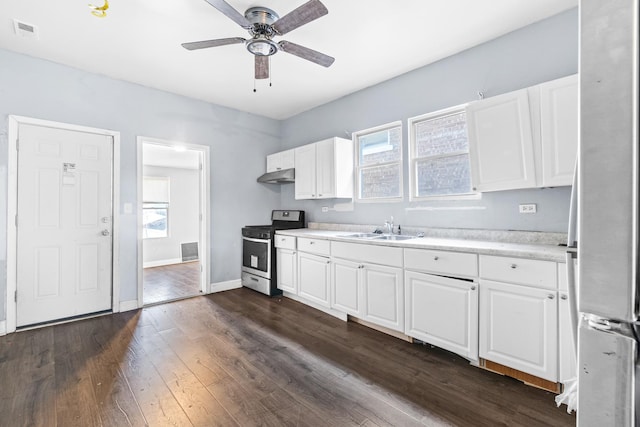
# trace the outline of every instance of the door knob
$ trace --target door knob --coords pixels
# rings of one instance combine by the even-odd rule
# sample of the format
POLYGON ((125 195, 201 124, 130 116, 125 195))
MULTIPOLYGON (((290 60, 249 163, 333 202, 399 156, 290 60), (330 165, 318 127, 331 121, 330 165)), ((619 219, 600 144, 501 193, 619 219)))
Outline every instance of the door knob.
POLYGON ((110 234, 109 230, 105 229, 101 231, 101 235, 104 236, 109 236, 110 234))

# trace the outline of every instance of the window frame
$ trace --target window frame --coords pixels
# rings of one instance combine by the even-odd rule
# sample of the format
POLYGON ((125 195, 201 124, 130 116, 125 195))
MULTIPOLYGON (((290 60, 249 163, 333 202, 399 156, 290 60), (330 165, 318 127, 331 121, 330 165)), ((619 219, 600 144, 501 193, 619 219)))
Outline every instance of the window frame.
POLYGON ((166 235, 162 236, 145 236, 147 229, 144 223, 142 228, 143 234, 143 239, 155 239, 170 238, 169 216, 170 216, 169 202, 152 202, 148 201, 143 203, 143 208, 142 206, 143 214, 143 221, 144 219, 144 210, 155 210, 162 209, 166 211, 166 235), (146 206, 148 205, 155 205, 153 206, 146 206), (159 205, 165 205, 163 206, 157 206, 159 205))
POLYGON ((169 176, 148 176, 143 176, 142 213, 142 236, 143 240, 148 239, 165 239, 171 237, 170 222, 171 190, 171 180, 169 176), (144 213, 145 209, 162 209, 166 210, 166 236, 145 236, 147 228, 145 227, 144 220, 144 213), (151 180, 166 181, 166 201, 148 200, 144 199, 144 180, 151 180), (155 206, 148 206, 153 205, 155 206))
POLYGON ((408 169, 410 194, 409 195, 409 201, 413 202, 443 200, 472 200, 481 198, 481 193, 473 191, 473 182, 470 183, 470 191, 466 193, 426 196, 418 196, 418 177, 417 164, 419 160, 451 157, 463 154, 467 154, 469 159, 469 174, 471 180, 471 166, 470 147, 465 151, 452 152, 447 154, 421 157, 416 157, 416 125, 425 121, 456 114, 465 111, 468 104, 467 103, 416 116, 408 119, 408 136, 409 154, 408 169))
POLYGON ((373 203, 402 202, 404 199, 404 166, 403 168, 404 154, 403 125, 401 120, 358 131, 353 133, 352 136, 354 148, 354 166, 355 178, 354 182, 355 188, 355 201, 359 203, 373 203), (400 129, 399 160, 390 162, 384 162, 374 165, 370 165, 362 167, 360 164, 360 137, 379 132, 396 128, 400 129), (369 168, 373 166, 386 166, 398 164, 399 172, 399 196, 390 197, 368 198, 361 198, 361 169, 369 168))

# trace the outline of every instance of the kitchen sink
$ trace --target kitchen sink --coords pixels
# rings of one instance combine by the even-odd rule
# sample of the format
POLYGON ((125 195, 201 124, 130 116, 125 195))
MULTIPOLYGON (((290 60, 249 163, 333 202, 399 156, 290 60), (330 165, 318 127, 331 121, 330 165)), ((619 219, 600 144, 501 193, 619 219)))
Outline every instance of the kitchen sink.
POLYGON ((401 235, 383 235, 373 238, 376 240, 394 240, 396 241, 405 240, 417 238, 415 236, 401 235))
POLYGON ((343 236, 343 237, 354 238, 373 238, 382 236, 380 234, 372 233, 355 233, 357 234, 352 234, 343 236))

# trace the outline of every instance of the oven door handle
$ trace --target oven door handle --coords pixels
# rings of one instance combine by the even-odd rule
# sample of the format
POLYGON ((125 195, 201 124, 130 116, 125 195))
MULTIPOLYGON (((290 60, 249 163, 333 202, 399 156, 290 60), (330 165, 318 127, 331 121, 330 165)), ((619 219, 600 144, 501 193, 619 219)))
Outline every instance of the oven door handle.
POLYGON ((241 238, 244 240, 245 240, 258 243, 267 243, 267 245, 270 241, 270 239, 259 239, 244 237, 241 238))

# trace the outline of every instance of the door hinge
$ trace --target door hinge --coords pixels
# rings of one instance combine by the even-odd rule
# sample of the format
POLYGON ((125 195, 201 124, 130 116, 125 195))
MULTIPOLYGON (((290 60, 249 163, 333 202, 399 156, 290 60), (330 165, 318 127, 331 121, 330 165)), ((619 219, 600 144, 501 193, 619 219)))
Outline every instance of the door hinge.
POLYGON ((17 229, 18 225, 18 216, 16 213, 15 218, 15 226, 17 229))
POLYGON ((19 139, 16 139, 16 151, 19 151, 19 139))
POLYGON ((199 216, 200 221, 202 221, 203 217, 202 213, 200 213, 199 216))
POLYGON ((17 302, 17 289, 14 293, 14 302, 18 303, 17 302))
POLYGON ((201 162, 199 165, 199 170, 202 170, 203 169, 203 165, 201 162))

